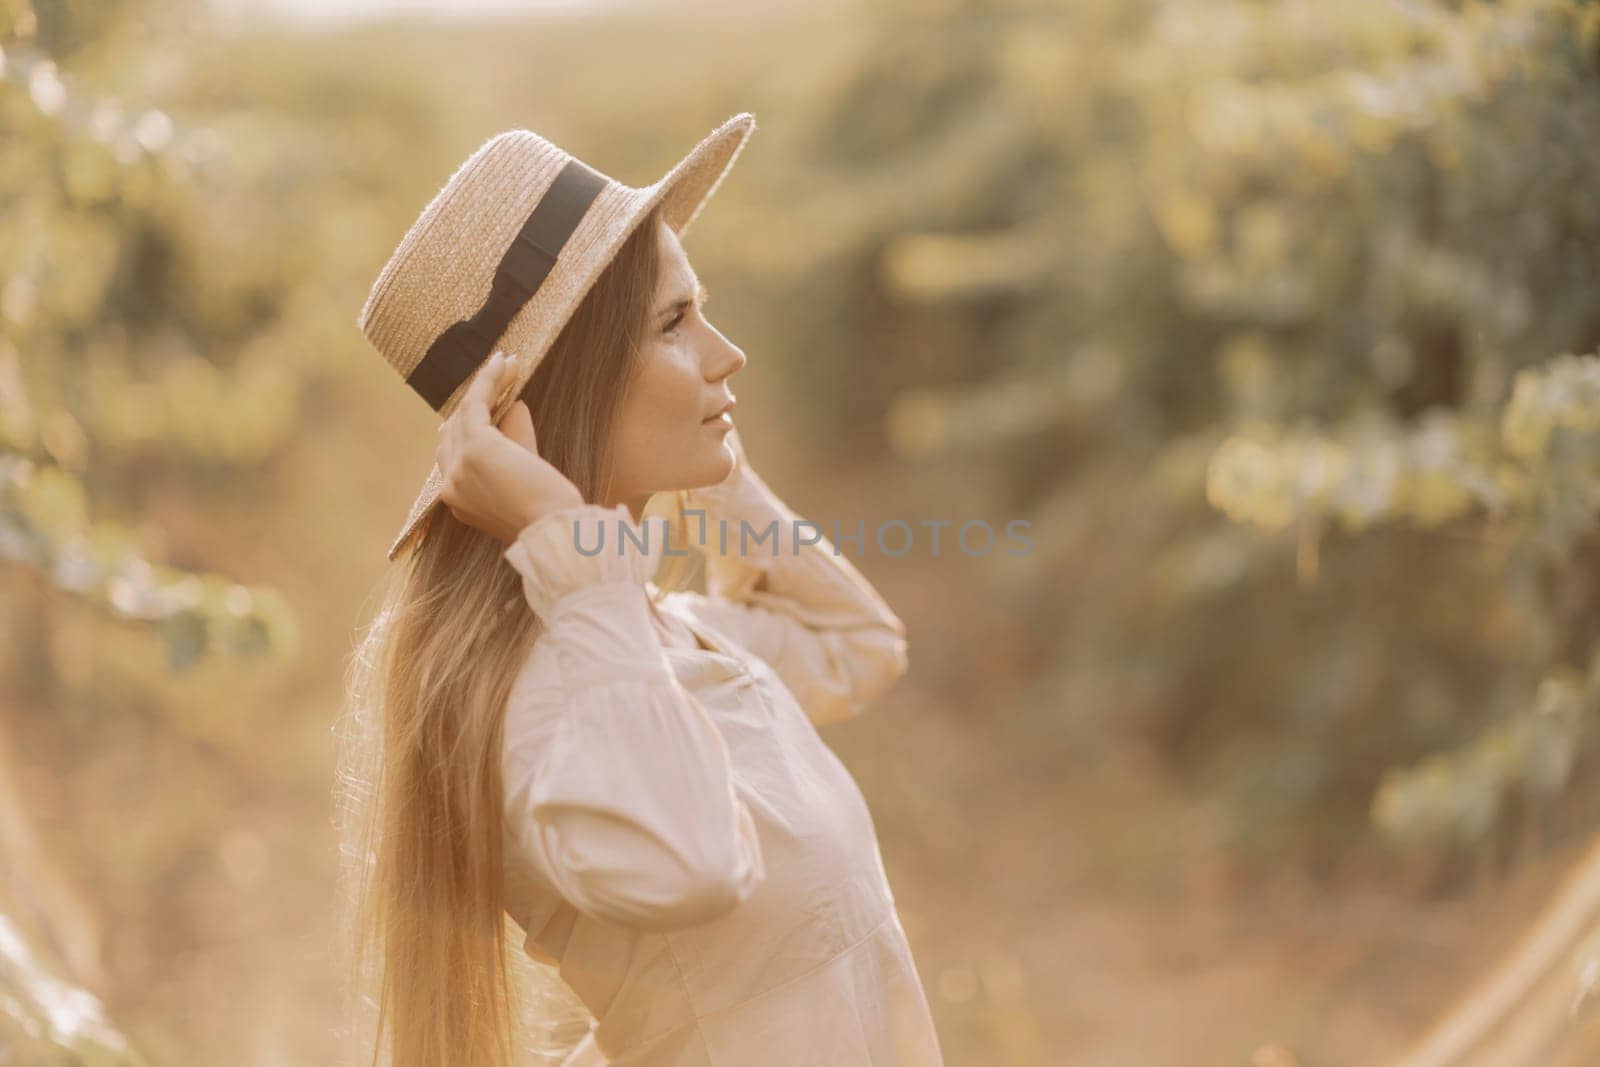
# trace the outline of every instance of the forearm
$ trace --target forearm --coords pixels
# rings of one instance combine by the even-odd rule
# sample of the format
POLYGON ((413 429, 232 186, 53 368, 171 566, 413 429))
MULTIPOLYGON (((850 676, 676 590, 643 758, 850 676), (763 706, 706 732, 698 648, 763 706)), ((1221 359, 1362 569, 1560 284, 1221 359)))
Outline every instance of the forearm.
POLYGON ((644 585, 659 561, 665 529, 635 525, 624 509, 585 505, 545 515, 520 532, 504 556, 521 575, 528 603, 545 623, 532 669, 514 686, 505 724, 504 778, 511 831, 536 870, 581 911, 638 928, 667 929, 705 922, 747 898, 765 874, 751 813, 735 790, 727 745, 707 712, 677 680, 653 626, 644 585))

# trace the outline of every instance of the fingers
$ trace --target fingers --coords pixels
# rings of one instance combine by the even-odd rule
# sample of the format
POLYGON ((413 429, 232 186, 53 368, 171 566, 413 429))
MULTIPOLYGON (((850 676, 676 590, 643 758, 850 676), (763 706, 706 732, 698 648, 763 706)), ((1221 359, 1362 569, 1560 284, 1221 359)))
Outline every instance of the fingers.
POLYGON ((483 370, 473 378, 456 409, 439 427, 440 441, 460 441, 463 435, 488 426, 490 417, 490 402, 512 366, 512 362, 503 350, 496 350, 485 363, 483 370))
POLYGON ((537 443, 530 409, 525 401, 519 399, 513 403, 501 420, 499 427, 507 436, 530 451, 537 452, 537 443))
POLYGON ((446 483, 446 495, 453 496, 457 483, 469 475, 461 468, 473 465, 482 453, 474 444, 486 432, 498 429, 537 454, 531 416, 525 403, 517 402, 499 419, 498 427, 491 425, 491 403, 513 372, 514 362, 504 350, 495 350, 469 385, 459 405, 439 427, 439 442, 436 451, 436 463, 446 483))
POLYGON ((461 410, 465 412, 470 408, 468 421, 485 423, 489 420, 490 402, 495 396, 509 366, 510 362, 503 351, 497 349, 489 358, 485 367, 473 380, 462 402, 461 410))

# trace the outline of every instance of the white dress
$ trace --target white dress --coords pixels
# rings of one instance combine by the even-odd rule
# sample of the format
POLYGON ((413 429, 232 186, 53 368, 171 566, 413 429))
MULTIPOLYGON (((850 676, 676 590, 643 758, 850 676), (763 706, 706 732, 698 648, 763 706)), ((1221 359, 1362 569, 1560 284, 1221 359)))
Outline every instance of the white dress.
POLYGON ((504 552, 546 628, 511 690, 504 731, 508 910, 527 935, 523 947, 533 958, 555 966, 597 1022, 567 1063, 643 1067, 942 1067, 937 1036, 883 865, 872 817, 853 778, 815 727, 860 714, 907 669, 905 627, 858 570, 788 509, 748 466, 742 459, 726 482, 688 494, 688 507, 706 509, 707 594, 659 591, 652 579, 663 554, 697 550, 667 541, 664 518, 635 523, 625 506, 580 505, 545 515, 524 529, 504 552))

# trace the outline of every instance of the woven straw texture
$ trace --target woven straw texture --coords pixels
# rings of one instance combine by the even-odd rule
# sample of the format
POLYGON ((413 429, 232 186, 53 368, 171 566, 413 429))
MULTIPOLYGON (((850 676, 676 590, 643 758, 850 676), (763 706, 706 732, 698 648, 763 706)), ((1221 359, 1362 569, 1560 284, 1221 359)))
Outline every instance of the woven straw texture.
MULTIPOLYGON (((471 317, 487 296, 500 258, 571 155, 533 131, 518 129, 496 134, 468 157, 422 211, 380 272, 357 319, 357 326, 404 383, 436 338, 457 321, 471 317)), ((757 126, 753 113, 741 112, 722 123, 656 182, 639 189, 620 182, 583 160, 608 180, 573 231, 548 276, 495 345, 514 359, 513 382, 497 397, 491 415, 496 422, 508 409, 598 277, 645 215, 659 203, 667 223, 682 237, 721 183, 757 126)), ((434 463, 386 555, 393 561, 409 543, 419 543, 439 501, 443 474, 434 463)), ((452 413, 478 371, 457 387, 437 413, 441 422, 452 413)))

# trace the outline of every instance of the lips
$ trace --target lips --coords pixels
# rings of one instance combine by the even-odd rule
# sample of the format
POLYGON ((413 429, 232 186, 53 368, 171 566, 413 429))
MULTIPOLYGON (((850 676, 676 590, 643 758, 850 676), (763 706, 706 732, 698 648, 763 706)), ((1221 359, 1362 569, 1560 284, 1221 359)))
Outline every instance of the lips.
POLYGON ((717 420, 726 414, 730 414, 736 403, 736 399, 730 398, 724 406, 702 421, 707 422, 717 420))

